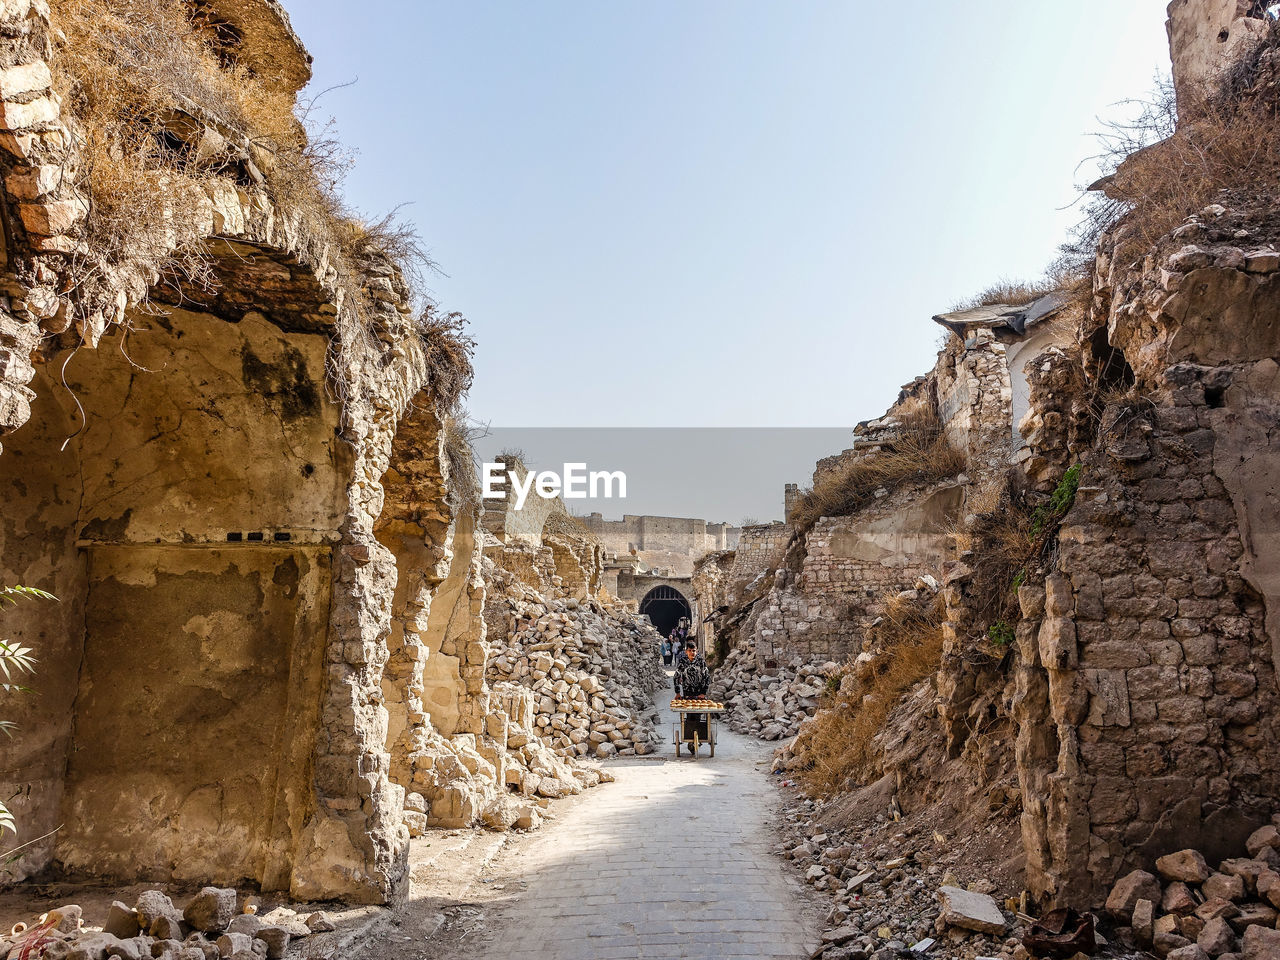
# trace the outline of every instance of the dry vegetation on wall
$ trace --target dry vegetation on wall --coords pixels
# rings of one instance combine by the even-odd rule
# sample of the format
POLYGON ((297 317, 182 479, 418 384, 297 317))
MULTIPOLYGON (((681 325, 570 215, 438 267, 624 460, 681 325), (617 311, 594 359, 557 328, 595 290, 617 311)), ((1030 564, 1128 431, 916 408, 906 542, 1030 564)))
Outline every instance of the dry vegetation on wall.
POLYGON ((1261 202, 1274 201, 1280 186, 1280 89, 1275 64, 1280 55, 1280 24, 1272 21, 1267 36, 1220 77, 1211 89, 1177 102, 1171 80, 1160 83, 1132 122, 1112 123, 1101 137, 1104 158, 1115 170, 1106 186, 1106 197, 1095 197, 1086 209, 1086 218, 1068 252, 1090 260, 1100 235, 1123 227, 1124 256, 1134 258, 1226 190, 1261 202))
POLYGON ((930 406, 902 416, 901 425, 893 442, 877 452, 853 459, 802 493, 790 518, 796 531, 795 538, 800 540, 820 518, 849 515, 873 500, 878 490, 890 489, 906 482, 931 482, 954 476, 964 468, 964 457, 943 437, 940 420, 930 406))
POLYGON ((437 403, 444 409, 455 411, 472 384, 474 375, 473 359, 475 340, 466 334, 467 321, 460 312, 443 313, 433 303, 426 303, 419 318, 418 330, 423 342, 427 372, 437 403))
POLYGON ((881 650, 870 663, 858 669, 851 665, 829 679, 831 691, 828 704, 805 726, 803 755, 807 765, 796 774, 807 793, 823 799, 879 776, 874 738, 881 731, 890 712, 906 693, 938 671, 943 647, 942 624, 946 611, 941 593, 935 593, 926 606, 893 595, 885 599, 879 623, 868 632, 868 641, 881 650))
POLYGON ((1055 278, 1046 277, 1036 281, 1021 281, 1003 278, 984 290, 973 296, 957 302, 952 308, 953 312, 1000 304, 1019 306, 1028 304, 1058 289, 1060 285, 1055 278))
POLYGON ((478 466, 474 452, 471 426, 465 413, 457 412, 447 415, 444 420, 442 448, 448 475, 447 487, 451 505, 456 512, 470 511, 475 509, 481 501, 481 486, 478 466))
POLYGON ((998 648, 1007 647, 1013 641, 1015 626, 1020 616, 1017 594, 1021 584, 1041 579, 1044 575, 1061 520, 1073 504, 1083 468, 1075 464, 1066 471, 1053 493, 1038 506, 1031 506, 1023 495, 1006 486, 998 490, 990 509, 969 515, 962 531, 955 533, 957 547, 966 552, 966 562, 972 571, 966 588, 972 609, 969 619, 980 634, 998 648))
MULTIPOLYGON (((418 289, 431 264, 415 232, 392 214, 377 220, 364 220, 346 208, 339 193, 351 156, 327 130, 308 129, 309 104, 298 108, 288 87, 239 65, 219 46, 217 32, 199 20, 186 0, 51 0, 50 7, 57 47, 51 63, 64 111, 80 140, 80 169, 66 171, 89 204, 85 236, 87 253, 73 268, 73 280, 85 293, 102 284, 113 267, 129 266, 156 282, 211 284, 204 242, 208 227, 202 216, 211 182, 221 178, 266 195, 291 225, 302 256, 332 265, 357 315, 365 320, 365 305, 359 291, 363 265, 376 260, 392 262, 418 289)), ((435 391, 443 409, 453 410, 471 383, 472 341, 462 332, 466 321, 457 313, 442 313, 425 300, 419 326, 435 391)))

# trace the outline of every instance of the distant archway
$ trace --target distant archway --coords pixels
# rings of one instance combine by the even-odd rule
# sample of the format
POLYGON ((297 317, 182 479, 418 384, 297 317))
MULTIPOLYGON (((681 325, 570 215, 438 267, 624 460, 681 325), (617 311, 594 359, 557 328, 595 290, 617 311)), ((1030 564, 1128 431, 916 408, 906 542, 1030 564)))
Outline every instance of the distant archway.
POLYGON ((639 606, 639 613, 648 617, 662 636, 668 636, 681 617, 692 619, 691 608, 687 599, 676 589, 667 585, 660 585, 647 592, 639 606))

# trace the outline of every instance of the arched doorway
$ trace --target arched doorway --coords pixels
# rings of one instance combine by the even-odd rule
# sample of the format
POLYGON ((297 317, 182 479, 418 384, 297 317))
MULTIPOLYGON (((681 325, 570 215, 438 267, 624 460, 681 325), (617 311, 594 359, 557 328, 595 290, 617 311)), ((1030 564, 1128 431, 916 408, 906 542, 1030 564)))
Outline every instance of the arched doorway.
POLYGON ((676 589, 664 584, 654 588, 645 595, 639 606, 639 613, 648 617, 662 636, 668 636, 681 617, 687 617, 692 621, 691 607, 686 598, 676 589))

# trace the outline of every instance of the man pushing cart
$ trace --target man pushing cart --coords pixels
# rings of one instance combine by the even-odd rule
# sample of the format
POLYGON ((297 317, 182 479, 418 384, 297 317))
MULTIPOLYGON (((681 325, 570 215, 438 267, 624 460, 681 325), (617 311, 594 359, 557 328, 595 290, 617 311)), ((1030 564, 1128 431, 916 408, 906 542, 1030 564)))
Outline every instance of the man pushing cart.
POLYGON ((680 757, 682 745, 687 745, 692 756, 696 757, 699 746, 705 742, 710 747, 710 755, 714 757, 719 714, 723 712, 725 706, 706 699, 706 693, 710 683, 710 671, 705 660, 697 651, 696 641, 689 639, 678 659, 673 682, 676 696, 671 705, 680 717, 674 732, 676 755, 680 757))

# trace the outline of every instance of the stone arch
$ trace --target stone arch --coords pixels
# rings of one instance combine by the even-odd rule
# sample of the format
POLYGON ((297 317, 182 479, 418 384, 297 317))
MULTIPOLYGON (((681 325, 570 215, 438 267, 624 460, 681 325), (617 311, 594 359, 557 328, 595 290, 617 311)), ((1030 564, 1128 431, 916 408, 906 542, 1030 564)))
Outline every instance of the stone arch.
POLYGON ((688 618, 692 627, 693 616, 691 604, 681 591, 668 584, 661 584, 649 590, 639 602, 639 613, 648 617, 661 635, 668 636, 681 617, 688 618))

